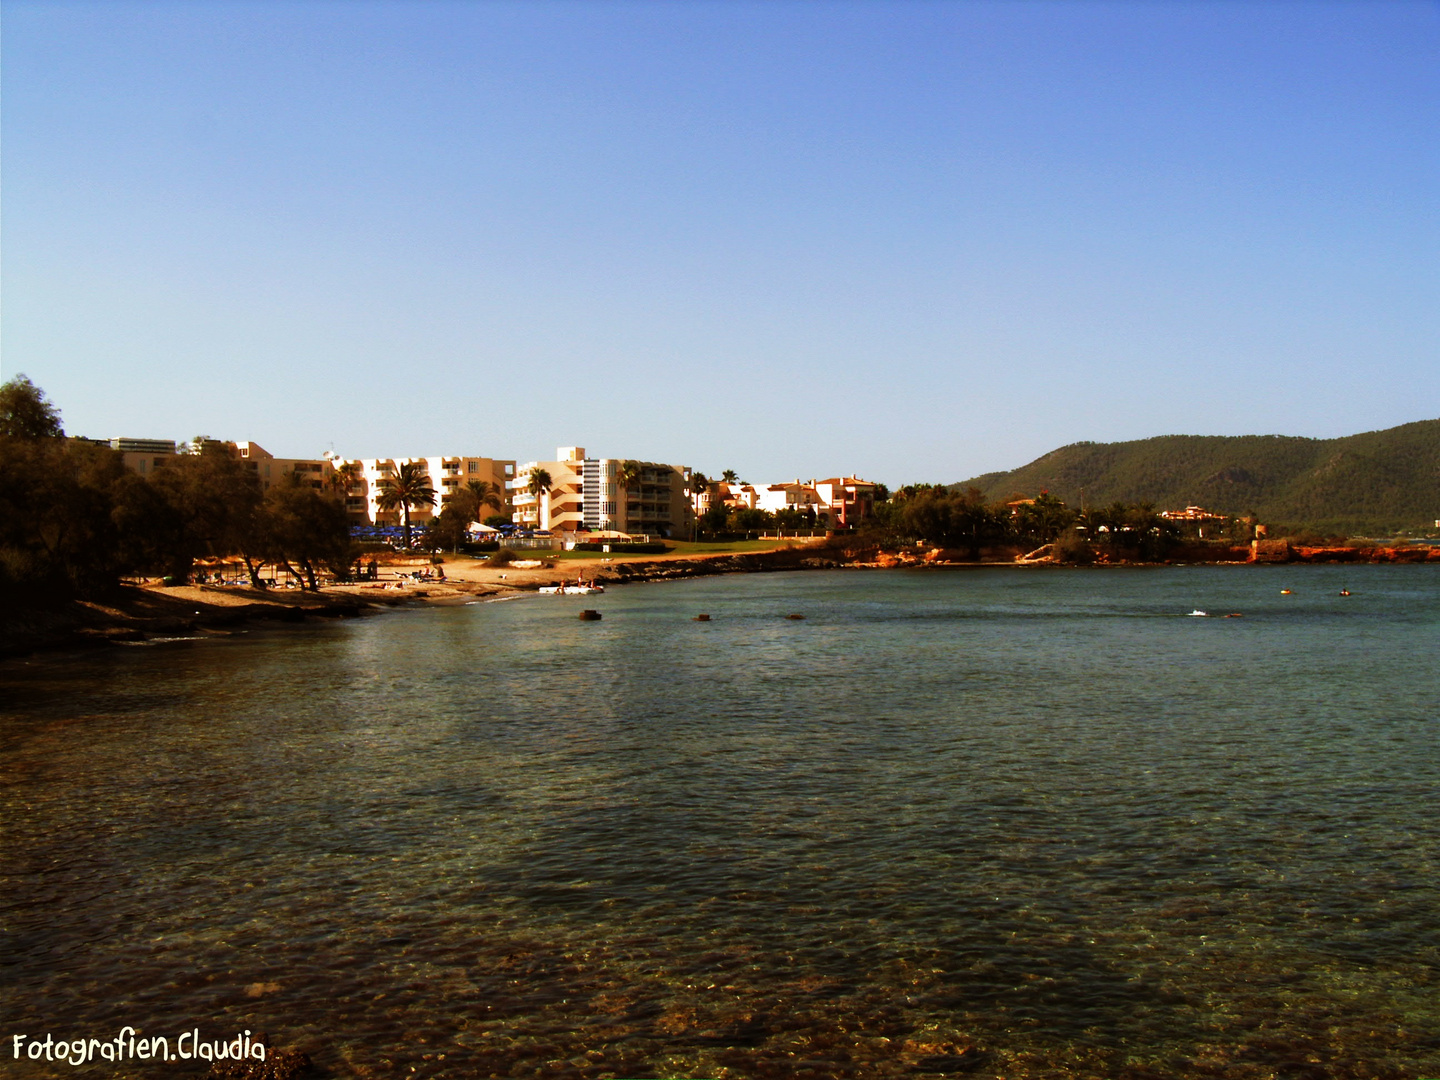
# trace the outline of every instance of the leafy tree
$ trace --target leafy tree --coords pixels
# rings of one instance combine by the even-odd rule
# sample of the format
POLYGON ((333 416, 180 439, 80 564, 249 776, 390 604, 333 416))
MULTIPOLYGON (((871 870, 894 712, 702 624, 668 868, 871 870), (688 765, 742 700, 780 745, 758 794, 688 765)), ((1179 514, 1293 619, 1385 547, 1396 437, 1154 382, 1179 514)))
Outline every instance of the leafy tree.
POLYGON ((930 491, 942 490, 942 486, 928 483, 904 485, 889 497, 897 502, 903 502, 920 496, 930 491))
POLYGON ((775 525, 779 528, 797 530, 802 528, 813 527, 815 523, 815 513, 813 507, 804 510, 792 507, 787 507, 775 512, 773 516, 775 525))
POLYGON ((722 500, 714 499, 708 509, 699 517, 698 522, 699 527, 709 534, 716 534, 726 531, 730 510, 722 500))
POLYGON ((727 523, 730 532, 745 532, 766 530, 774 525, 774 516, 763 509, 755 508, 741 508, 730 512, 727 523))
POLYGON ((1080 532, 1078 527, 1072 526, 1053 541, 1051 550, 1054 557, 1060 562, 1081 565, 1087 565, 1095 561, 1095 545, 1090 537, 1080 532))
POLYGON ((396 474, 387 481, 377 500, 377 506, 385 512, 401 509, 405 547, 410 549, 412 541, 411 507, 434 506, 436 499, 436 492, 423 462, 407 462, 401 464, 396 474))
POLYGON ((117 560, 123 574, 170 573, 179 559, 175 552, 184 529, 179 507, 158 484, 126 469, 112 488, 112 516, 117 532, 117 560))
POLYGON ((1092 508, 1075 517, 1071 525, 1059 532, 1053 539, 1056 557, 1068 562, 1092 562, 1099 553, 1114 559, 1137 559, 1157 561, 1165 557, 1178 538, 1178 531, 1173 524, 1156 513, 1152 504, 1114 501, 1109 506, 1092 508))
POLYGON ((251 569, 251 581, 257 581, 255 561, 264 546, 258 518, 263 497, 259 478, 233 452, 233 446, 212 441, 202 443, 200 453, 179 455, 151 475, 149 482, 157 489, 168 507, 156 525, 167 531, 151 533, 151 539, 162 561, 165 574, 183 582, 188 580, 195 558, 240 555, 251 569))
POLYGON ((973 559, 979 559, 981 548, 1002 539, 1006 530, 1003 515, 994 508, 987 506, 979 489, 972 487, 959 493, 927 485, 904 498, 900 519, 908 533, 941 546, 966 548, 973 559))
POLYGON ((468 526, 475 518, 472 501, 467 494, 457 493, 456 498, 443 507, 439 515, 432 520, 425 534, 425 545, 432 550, 447 548, 457 552, 459 547, 468 537, 468 526))
MULTIPOLYGON (((112 517, 112 489, 124 473, 120 454, 109 449, 51 435, 0 435, 0 595, 18 597, 100 596, 119 579, 116 527, 112 517)), ((41 430, 28 420, 10 429, 30 432, 41 430)))
POLYGON ((341 578, 347 577, 353 558, 353 548, 349 538, 348 517, 342 497, 316 490, 292 472, 266 493, 260 525, 265 553, 271 561, 281 564, 312 591, 319 590, 318 573, 322 566, 341 578))
MULTIPOLYGON (((1075 524, 1078 515, 1061 500, 1043 490, 1031 503, 1017 506, 1012 518, 1011 527, 1017 539, 1026 544, 1041 544, 1053 542, 1065 531, 1075 524)), ((979 491, 974 486, 971 491, 979 491)))
POLYGON ((45 394, 23 374, 18 374, 0 386, 0 436, 31 440, 47 438, 63 437, 58 409, 46 399, 45 394))

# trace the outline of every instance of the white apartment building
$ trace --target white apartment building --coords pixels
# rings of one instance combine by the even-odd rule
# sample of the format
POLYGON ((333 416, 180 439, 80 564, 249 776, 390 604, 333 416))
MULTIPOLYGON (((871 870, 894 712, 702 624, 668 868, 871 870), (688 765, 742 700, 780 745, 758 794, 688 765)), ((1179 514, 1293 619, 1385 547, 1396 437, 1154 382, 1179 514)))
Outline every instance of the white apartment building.
POLYGON ((560 447, 555 460, 530 462, 520 465, 510 486, 517 525, 548 532, 614 532, 668 536, 688 536, 693 523, 689 468, 633 459, 604 459, 587 457, 583 447, 560 447), (550 476, 549 492, 531 493, 531 479, 540 469, 550 476), (633 464, 636 472, 626 488, 621 483, 626 464, 633 464))
POLYGON ((515 475, 515 461, 456 455, 439 455, 425 457, 352 460, 330 457, 329 466, 335 470, 352 463, 358 466, 358 475, 346 492, 346 505, 353 524, 398 525, 402 523, 401 509, 381 510, 379 499, 403 464, 418 463, 436 491, 436 503, 432 506, 412 506, 410 512, 411 526, 422 527, 440 514, 447 503, 473 479, 492 484, 503 500, 508 487, 515 475))
POLYGON ((559 447, 554 460, 529 462, 519 465, 508 485, 516 525, 526 529, 548 532, 576 532, 584 528, 584 510, 583 471, 585 450, 579 447, 559 447), (550 478, 548 490, 537 492, 531 490, 532 480, 541 471, 550 478))
POLYGON ((793 482, 784 482, 760 486, 756 490, 756 508, 772 513, 788 510, 804 511, 811 508, 819 514, 828 509, 813 485, 804 483, 797 479, 793 482))

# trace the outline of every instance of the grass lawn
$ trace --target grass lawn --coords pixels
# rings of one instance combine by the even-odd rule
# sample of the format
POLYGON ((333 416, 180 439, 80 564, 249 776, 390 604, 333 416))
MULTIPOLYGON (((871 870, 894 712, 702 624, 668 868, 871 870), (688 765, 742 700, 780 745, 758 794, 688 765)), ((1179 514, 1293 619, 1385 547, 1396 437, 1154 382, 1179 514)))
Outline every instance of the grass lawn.
POLYGON ((788 539, 781 540, 770 539, 764 540, 708 542, 669 542, 673 554, 697 555, 712 554, 741 554, 784 549, 796 546, 804 542, 788 539))

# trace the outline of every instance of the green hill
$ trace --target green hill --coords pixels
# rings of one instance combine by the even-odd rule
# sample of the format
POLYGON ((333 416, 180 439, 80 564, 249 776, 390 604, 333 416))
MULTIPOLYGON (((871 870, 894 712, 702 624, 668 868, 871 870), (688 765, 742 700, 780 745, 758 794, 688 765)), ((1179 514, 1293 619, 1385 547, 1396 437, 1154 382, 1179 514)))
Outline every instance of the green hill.
POLYGON ((1440 419, 1436 419, 1330 440, 1280 436, 1165 436, 1123 443, 1076 443, 1056 450, 1017 470, 982 475, 957 486, 977 485, 991 501, 1033 495, 1045 489, 1073 506, 1145 501, 1165 510, 1193 505, 1228 514, 1257 513, 1262 521, 1323 532, 1377 535, 1431 530, 1440 515, 1440 419))

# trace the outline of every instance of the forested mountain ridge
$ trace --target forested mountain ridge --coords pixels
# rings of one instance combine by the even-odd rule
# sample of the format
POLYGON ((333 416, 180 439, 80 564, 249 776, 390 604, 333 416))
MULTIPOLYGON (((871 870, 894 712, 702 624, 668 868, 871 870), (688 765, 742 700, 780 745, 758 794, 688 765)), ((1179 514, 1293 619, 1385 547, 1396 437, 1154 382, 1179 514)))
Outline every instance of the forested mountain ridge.
POLYGON ((1120 443, 1078 443, 1059 448, 1014 471, 984 474, 955 486, 978 486, 990 501, 1031 496, 1045 489, 1072 506, 1103 506, 1115 502, 1151 502, 1160 510, 1195 505, 1226 514, 1256 513, 1262 521, 1325 532, 1382 533, 1431 530, 1440 515, 1440 418, 1334 439, 1275 436, 1165 436, 1120 443))

